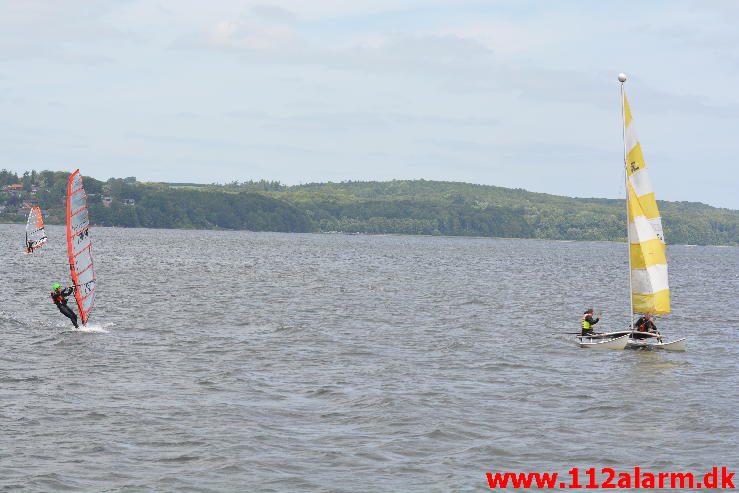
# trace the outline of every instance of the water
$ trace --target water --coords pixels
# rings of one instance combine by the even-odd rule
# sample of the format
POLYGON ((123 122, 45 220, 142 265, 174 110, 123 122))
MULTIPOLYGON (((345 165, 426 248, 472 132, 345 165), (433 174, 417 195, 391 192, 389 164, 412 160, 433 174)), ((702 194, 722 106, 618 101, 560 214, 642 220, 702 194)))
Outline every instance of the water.
POLYGON ((405 492, 488 491, 484 472, 503 470, 569 470, 572 466, 704 471, 715 465, 739 466, 738 276, 739 248, 670 246, 669 252, 674 314, 657 324, 671 337, 690 336, 688 352, 592 351, 578 349, 564 332, 577 330, 581 311, 590 305, 603 314, 602 328, 622 328, 626 322, 628 284, 624 244, 429 237, 316 235, 95 228, 94 248, 99 282, 97 304, 89 332, 74 331, 47 297, 51 282, 68 280, 63 228, 49 227, 49 244, 31 257, 20 253, 22 226, 0 226, 4 302, 0 310, 3 341, 0 359, 0 488, 4 491, 246 491, 405 492))

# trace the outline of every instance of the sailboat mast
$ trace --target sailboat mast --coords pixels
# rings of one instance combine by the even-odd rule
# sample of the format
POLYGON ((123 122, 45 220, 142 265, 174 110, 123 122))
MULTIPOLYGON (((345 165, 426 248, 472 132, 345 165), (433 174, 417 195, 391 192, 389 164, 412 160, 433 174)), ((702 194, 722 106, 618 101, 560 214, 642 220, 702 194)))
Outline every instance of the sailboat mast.
POLYGON ((625 137, 626 126, 625 115, 625 107, 624 84, 627 78, 624 73, 620 73, 618 77, 620 84, 621 107, 622 125, 623 155, 625 187, 626 220, 627 238, 627 252, 629 267, 629 303, 630 307, 629 316, 629 330, 633 325, 633 295, 632 276, 631 253, 631 243, 629 223, 629 197, 627 164, 627 153, 625 137))

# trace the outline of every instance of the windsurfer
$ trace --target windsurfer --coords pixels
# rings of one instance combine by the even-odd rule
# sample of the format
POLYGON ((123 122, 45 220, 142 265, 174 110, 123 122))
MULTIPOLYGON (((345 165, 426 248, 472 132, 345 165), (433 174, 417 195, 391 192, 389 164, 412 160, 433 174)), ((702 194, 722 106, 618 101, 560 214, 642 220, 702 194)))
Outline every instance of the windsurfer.
POLYGON ((27 253, 33 253, 33 242, 32 240, 28 240, 27 243, 26 248, 27 246, 27 253))
POLYGON ((75 328, 78 328, 77 316, 67 304, 66 298, 74 293, 74 289, 73 285, 62 290, 59 283, 54 283, 52 287, 51 298, 61 313, 71 320, 75 328))
POLYGON ((584 313, 581 319, 581 326, 582 330, 581 335, 583 336, 595 334, 594 333, 592 326, 599 322, 599 318, 593 318, 593 314, 594 312, 592 308, 588 308, 584 313))

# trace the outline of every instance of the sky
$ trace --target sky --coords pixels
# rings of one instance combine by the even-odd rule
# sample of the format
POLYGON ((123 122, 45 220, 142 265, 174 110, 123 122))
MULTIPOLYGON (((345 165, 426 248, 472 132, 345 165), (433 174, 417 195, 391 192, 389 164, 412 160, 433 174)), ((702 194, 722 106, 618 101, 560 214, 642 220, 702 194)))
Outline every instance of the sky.
POLYGON ((737 159, 739 140, 739 2, 724 1, 328 0, 196 0, 0 0, 0 167, 20 172, 31 169, 75 170, 99 179, 134 176, 141 181, 217 183, 265 179, 291 184, 328 181, 414 179, 460 181, 572 196, 619 198, 623 196, 623 152, 618 72, 627 72, 626 90, 657 199, 700 202, 739 210, 737 159))

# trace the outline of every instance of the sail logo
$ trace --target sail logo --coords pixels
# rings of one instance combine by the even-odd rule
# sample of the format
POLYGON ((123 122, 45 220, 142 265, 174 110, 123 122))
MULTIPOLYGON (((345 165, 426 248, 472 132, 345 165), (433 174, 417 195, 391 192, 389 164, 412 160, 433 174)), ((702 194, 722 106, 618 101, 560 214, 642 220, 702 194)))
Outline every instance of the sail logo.
POLYGON ((95 285, 95 281, 93 280, 85 283, 80 286, 82 294, 86 295, 92 291, 94 289, 95 285))
POLYGON ((76 246, 78 246, 84 242, 86 241, 89 236, 89 230, 85 229, 79 233, 76 237, 76 246))

